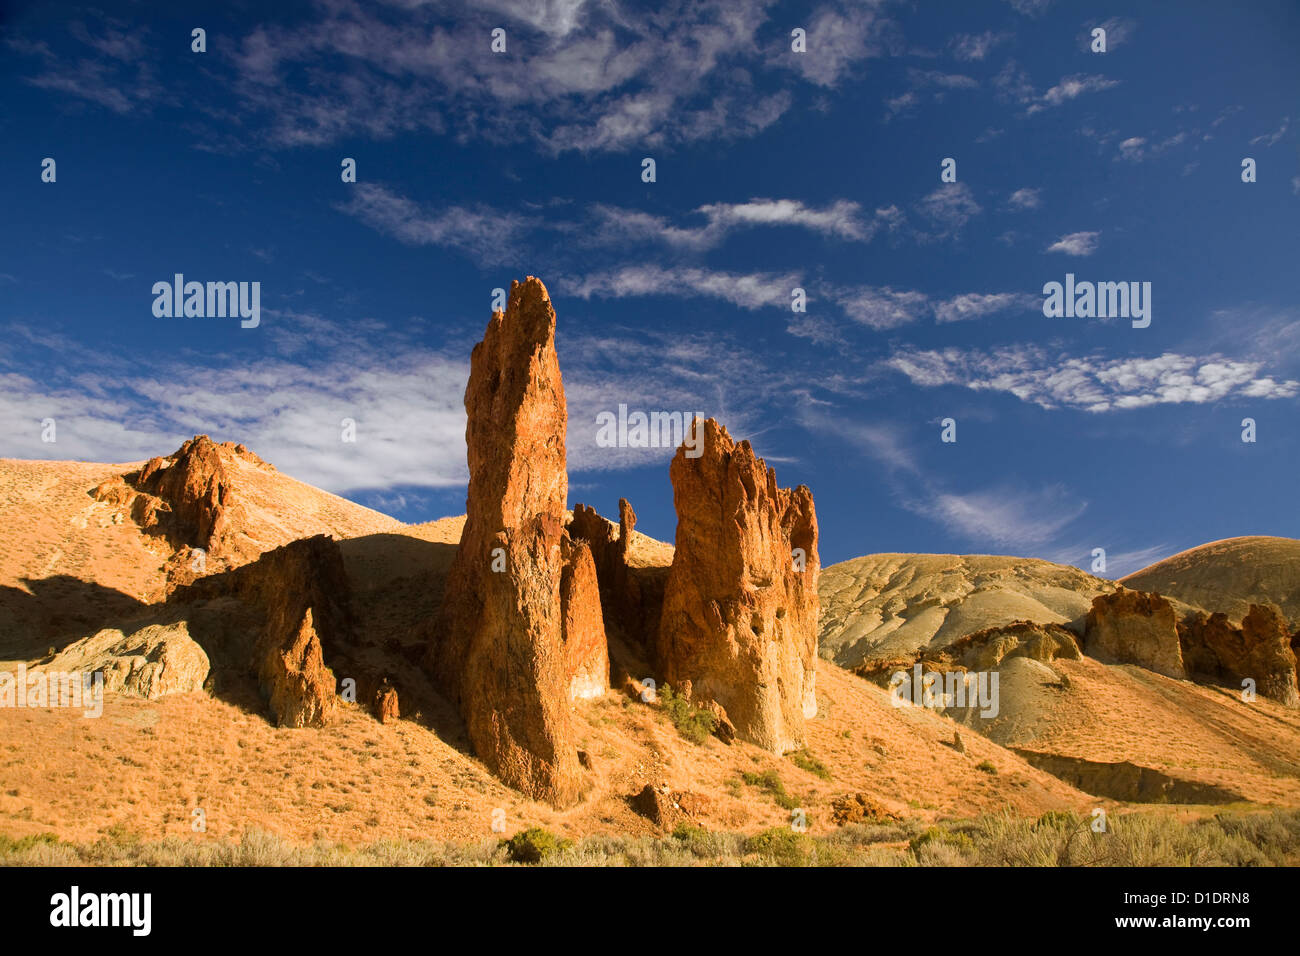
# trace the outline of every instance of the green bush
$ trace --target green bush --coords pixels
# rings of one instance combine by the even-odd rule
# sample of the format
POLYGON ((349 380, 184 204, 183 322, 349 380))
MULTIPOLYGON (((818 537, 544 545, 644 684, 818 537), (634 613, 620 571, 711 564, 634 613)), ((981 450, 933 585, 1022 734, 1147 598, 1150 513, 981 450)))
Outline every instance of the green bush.
POLYGON ((674 692, 670 686, 664 685, 658 690, 662 708, 683 738, 695 744, 703 744, 717 728, 717 718, 712 712, 694 706, 684 697, 674 692))
POLYGON ((807 866, 815 846, 813 840, 806 834, 796 832, 788 828, 779 827, 765 830, 747 839, 745 845, 746 852, 756 854, 768 861, 784 866, 807 866))
POLYGON ((924 847, 940 845, 950 847, 962 853, 974 854, 976 850, 973 840, 965 833, 951 831, 937 826, 931 826, 910 840, 909 848, 914 855, 918 855, 924 847))
POLYGON ((1042 814, 1034 824, 1034 830, 1045 829, 1072 830, 1079 826, 1079 821, 1073 813, 1066 811, 1051 810, 1042 814))
POLYGON ((61 842, 55 834, 47 832, 46 833, 32 834, 19 838, 15 838, 0 834, 0 853, 17 853, 29 850, 35 847, 43 845, 57 845, 61 842))
POLYGON ((516 834, 508 840, 503 842, 507 849, 508 858, 513 862, 529 864, 541 862, 545 857, 564 851, 572 846, 572 842, 558 837, 544 828, 534 827, 516 834))

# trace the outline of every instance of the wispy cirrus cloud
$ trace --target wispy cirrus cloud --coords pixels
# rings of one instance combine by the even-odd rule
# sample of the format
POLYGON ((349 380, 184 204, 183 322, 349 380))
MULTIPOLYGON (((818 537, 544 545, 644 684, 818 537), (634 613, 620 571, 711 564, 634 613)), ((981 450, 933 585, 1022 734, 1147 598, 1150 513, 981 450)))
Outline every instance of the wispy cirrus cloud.
POLYGON ((1202 404, 1231 398, 1292 399, 1300 392, 1300 382, 1264 375, 1262 362, 1230 359, 1217 355, 1200 357, 1170 352, 1150 358, 1109 358, 1099 355, 1055 355, 1035 345, 985 350, 900 350, 885 362, 913 383, 924 387, 957 386, 977 391, 1003 392, 1045 409, 1070 408, 1091 412, 1109 412, 1167 404, 1202 404))
POLYGON ((861 422, 806 401, 799 405, 798 418, 805 427, 830 435, 856 449, 883 466, 885 480, 899 506, 967 539, 981 548, 1009 549, 1022 555, 1050 543, 1086 510, 1087 504, 1059 483, 1031 488, 1009 482, 963 491, 954 489, 947 476, 926 467, 922 456, 896 426, 878 421, 861 422))
POLYGON ((467 206, 425 207, 379 184, 361 183, 354 186, 352 198, 337 207, 373 228, 411 245, 434 245, 461 250, 485 265, 509 260, 515 253, 517 244, 526 232, 539 224, 539 220, 513 212, 503 212, 483 205, 467 206))
POLYGON ((1087 94, 1104 91, 1119 85, 1119 81, 1102 75, 1090 74, 1078 74, 1062 77, 1057 83, 1040 93, 1025 71, 1012 60, 1007 62, 993 80, 993 88, 1003 100, 1023 106, 1027 116, 1058 106, 1087 94))
POLYGON ((858 202, 839 200, 819 209, 797 200, 756 198, 744 203, 712 203, 697 208, 692 215, 706 219, 701 225, 679 225, 664 217, 619 207, 596 205, 592 211, 596 227, 589 240, 602 246, 624 241, 654 240, 670 246, 696 250, 704 250, 716 247, 735 231, 761 227, 785 227, 800 228, 832 238, 850 241, 869 241, 879 226, 875 219, 864 216, 858 202))
POLYGON ((1093 30, 1099 28, 1105 30, 1106 52, 1129 42, 1136 32, 1138 24, 1135 20, 1125 17, 1111 17, 1102 21, 1085 23, 1077 37, 1077 45, 1080 50, 1090 53, 1093 43, 1093 30))
POLYGON ((1249 145, 1258 146, 1271 147, 1281 140, 1285 135, 1289 128, 1289 117, 1284 117, 1277 129, 1269 133, 1262 134, 1251 139, 1249 145))
POLYGON ((925 197, 917 205, 917 210, 929 223, 934 231, 933 238, 953 238, 959 235, 963 227, 973 218, 983 211, 970 188, 965 182, 943 184, 925 197))
POLYGON ((979 88, 979 82, 969 76, 932 70, 922 70, 914 68, 908 70, 908 89, 903 93, 886 101, 886 119, 908 111, 924 101, 942 102, 948 93, 957 90, 970 90, 979 88))
POLYGON ((996 47, 1010 40, 1013 36, 1010 32, 989 30, 976 34, 958 34, 949 41, 949 46, 955 58, 962 61, 982 61, 996 47))
POLYGON ((864 285, 835 288, 830 293, 847 317, 877 331, 895 329, 932 316, 939 324, 980 318, 995 314, 1018 310, 1037 311, 1041 306, 1041 299, 1026 293, 965 293, 947 298, 937 298, 918 290, 897 290, 887 286, 864 285))
POLYGON ((738 273, 701 267, 652 264, 633 264, 584 274, 557 277, 555 286, 564 293, 581 299, 656 296, 679 297, 700 296, 722 300, 743 309, 752 310, 768 306, 790 308, 792 289, 802 285, 802 275, 797 272, 773 273, 738 273))
POLYGON ((897 24, 881 13, 879 4, 841 3, 827 5, 816 11, 805 28, 808 53, 782 57, 778 62, 810 82, 824 88, 834 87, 848 76, 856 65, 865 60, 884 56, 901 43, 897 24))

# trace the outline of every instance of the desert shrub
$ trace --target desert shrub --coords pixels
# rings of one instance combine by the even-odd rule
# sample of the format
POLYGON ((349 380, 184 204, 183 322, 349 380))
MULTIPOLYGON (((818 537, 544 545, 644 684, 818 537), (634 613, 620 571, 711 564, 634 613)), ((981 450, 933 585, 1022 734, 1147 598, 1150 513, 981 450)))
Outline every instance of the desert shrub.
MULTIPOLYGON (((950 858, 952 853, 936 850, 936 846, 943 846, 963 857, 976 855, 976 845, 968 834, 951 830, 937 826, 931 826, 909 841, 909 849, 919 862, 925 862, 927 857, 932 858, 939 856, 950 858)), ((953 865, 947 861, 939 865, 953 865)))
POLYGON ((992 775, 998 773, 996 766, 990 761, 987 759, 976 765, 976 769, 992 775))
POLYGON ((25 852, 35 847, 47 845, 57 845, 61 842, 55 833, 47 833, 32 834, 19 838, 15 838, 0 834, 0 854, 15 854, 25 852))
POLYGON ((1041 815, 1034 824, 1034 830, 1046 828, 1061 830, 1072 830, 1079 825, 1079 820, 1074 814, 1068 811, 1049 810, 1041 815))
POLYGON ((788 828, 778 827, 765 830, 747 839, 745 845, 745 852, 760 856, 762 862, 769 862, 782 866, 806 866, 813 855, 815 845, 812 839, 806 834, 796 832, 788 828))
POLYGON ((771 795, 778 806, 788 810, 792 810, 798 807, 798 801, 787 792, 783 782, 775 770, 768 770, 761 774, 750 772, 743 773, 743 778, 746 784, 762 788, 771 795))
POLYGON ((558 837, 544 828, 534 827, 516 834, 503 844, 507 847, 508 858, 515 863, 538 863, 547 857, 561 852, 572 847, 572 842, 558 837))
POLYGON ((703 744, 717 728, 717 718, 712 712, 695 706, 683 696, 674 692, 670 686, 663 684, 658 693, 662 708, 683 738, 695 744, 703 744))
POLYGON ((678 823, 672 832, 671 837, 698 858, 716 858, 720 852, 719 842, 715 835, 704 827, 683 821, 678 823))
POLYGON ((788 754, 789 758, 795 765, 804 770, 812 773, 828 781, 832 779, 831 773, 824 763, 817 758, 805 748, 788 754))

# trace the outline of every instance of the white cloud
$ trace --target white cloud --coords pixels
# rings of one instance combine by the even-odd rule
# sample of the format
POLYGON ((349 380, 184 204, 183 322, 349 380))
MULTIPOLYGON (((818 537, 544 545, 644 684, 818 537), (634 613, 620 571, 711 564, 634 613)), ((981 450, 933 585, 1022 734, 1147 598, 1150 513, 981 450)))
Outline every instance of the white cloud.
POLYGON ((907 350, 896 353, 886 363, 920 387, 955 385, 979 391, 1003 392, 1044 408, 1073 408, 1094 413, 1169 404, 1204 404, 1235 396, 1268 399, 1294 398, 1300 390, 1300 382, 1261 375, 1262 362, 1166 353, 1152 358, 1109 359, 1097 356, 1053 356, 1038 347, 1014 347, 988 351, 951 349, 939 350, 907 350))
POLYGON ((884 55, 892 44, 895 31, 894 24, 869 6, 856 3, 840 9, 835 6, 823 6, 804 27, 807 37, 807 53, 786 55, 783 51, 781 62, 818 86, 831 88, 852 74, 855 66, 863 60, 884 55))
POLYGON ((951 39, 949 45, 958 60, 967 61, 982 61, 993 48, 1011 38, 1011 34, 1006 32, 985 31, 979 34, 959 34, 951 39))
POLYGON ((1040 95, 1025 71, 1019 68, 1014 61, 1008 61, 993 80, 993 86, 1001 98, 1025 107, 1025 115, 1032 115, 1052 107, 1056 107, 1085 94, 1106 90, 1118 85, 1119 81, 1100 75, 1078 74, 1061 78, 1057 84, 1040 95))
POLYGON ((914 497, 904 501, 905 507, 973 540, 989 542, 996 547, 1022 554, 1053 540, 1086 510, 1087 502, 1076 499, 1062 484, 1031 488, 1008 485, 964 494, 941 492, 929 497, 914 497))
POLYGON ((1042 299, 1023 293, 964 293, 945 299, 937 300, 920 291, 864 285, 833 289, 829 295, 838 301, 843 312, 851 319, 876 330, 894 329, 933 315, 937 322, 944 323, 973 319, 1015 309, 1040 309, 1042 299))
POLYGON ((1074 256, 1088 256, 1095 252, 1099 244, 1100 231, 1082 231, 1061 236, 1058 240, 1047 247, 1046 252, 1059 252, 1074 256))
POLYGON ((917 105, 926 96, 936 102, 941 102, 950 91, 977 89, 979 85, 975 79, 966 75, 945 73, 940 71, 927 71, 913 68, 908 70, 909 90, 887 101, 886 120, 917 105))
POLYGON ((1136 160, 1142 157, 1142 148, 1147 141, 1141 137, 1132 137, 1123 141, 1119 145, 1119 150, 1122 158, 1130 160, 1136 160))
POLYGON ((1250 140, 1250 146, 1261 145, 1266 147, 1270 147, 1274 145, 1283 138, 1289 128, 1289 117, 1284 117, 1281 122, 1279 128, 1271 133, 1262 134, 1250 140))
POLYGON ((752 310, 767 306, 789 307, 793 288, 803 284, 799 273, 732 273, 697 267, 644 264, 597 271, 580 276, 562 276, 556 282, 556 288, 569 295, 584 299, 659 295, 674 297, 702 296, 721 299, 741 308, 752 310))
POLYGON ((1006 0, 1018 13, 1032 17, 1036 17, 1044 13, 1053 0, 1006 0))
POLYGON ((934 308, 935 317, 938 322, 943 323, 974 319, 1004 311, 1015 309, 1037 311, 1041 306, 1041 300, 1037 297, 1027 294, 1017 293, 993 293, 989 294, 967 293, 936 304, 934 308))
POLYGON ((361 183, 351 187, 352 198, 338 208, 374 228, 411 245, 434 245, 457 249, 467 253, 481 263, 490 264, 509 261, 515 254, 517 242, 527 229, 537 224, 532 218, 509 212, 500 212, 485 206, 468 207, 455 205, 428 210, 378 184, 361 183))
POLYGON ((1035 209, 1041 205, 1041 189, 1025 187, 1014 191, 1008 199, 1008 205, 1011 210, 1015 211, 1035 209))
POLYGON ((952 238, 957 236, 968 221, 983 211, 966 182, 943 184, 918 203, 917 210, 937 228, 936 238, 952 238))
POLYGON ((640 211, 602 205, 595 206, 591 211, 597 223, 595 230, 588 233, 592 242, 606 245, 628 240, 638 241, 652 239, 677 247, 698 250, 713 249, 738 229, 761 227, 792 227, 805 229, 828 237, 850 241, 868 241, 875 232, 876 222, 863 219, 860 204, 846 200, 838 200, 823 208, 811 207, 797 200, 756 198, 744 203, 712 203, 697 208, 694 214, 706 218, 705 224, 680 226, 665 218, 640 211))
POLYGON ((1039 102, 1030 107, 1030 113, 1046 106, 1056 106, 1085 94, 1113 88, 1119 81, 1098 75, 1078 75, 1062 78, 1059 83, 1046 91, 1039 102))
POLYGON ((877 330, 891 329, 911 323, 930 313, 931 309, 929 297, 923 293, 914 291, 896 291, 889 287, 863 286, 840 291, 840 304, 845 314, 857 322, 877 330))

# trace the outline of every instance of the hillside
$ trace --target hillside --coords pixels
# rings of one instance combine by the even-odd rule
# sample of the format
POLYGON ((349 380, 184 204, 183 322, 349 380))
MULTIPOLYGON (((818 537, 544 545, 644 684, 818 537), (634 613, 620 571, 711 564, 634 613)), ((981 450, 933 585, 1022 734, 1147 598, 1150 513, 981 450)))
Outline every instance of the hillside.
MULTIPOLYGON (((129 507, 93 497, 94 489, 141 469, 145 462, 118 464, 0 459, 0 658, 38 654, 61 636, 137 610, 160 597, 166 581, 165 567, 177 550, 165 537, 147 532, 133 520, 129 507)), ((238 534, 247 552, 255 554, 317 533, 341 538, 378 533, 401 524, 394 519, 304 483, 218 444, 220 459, 236 483, 242 512, 238 534)))
MULTIPOLYGON (((648 666, 627 634, 611 634, 612 689, 599 698, 571 702, 584 763, 582 797, 565 810, 526 798, 494 778, 471 752, 460 717, 428 679, 419 661, 465 521, 463 516, 409 526, 294 480, 247 453, 216 445, 237 508, 238 560, 319 533, 337 539, 355 628, 346 666, 386 676, 400 688, 401 718, 380 723, 360 704, 342 704, 336 721, 320 730, 274 727, 252 683, 223 676, 215 690, 170 693, 152 700, 110 693, 99 721, 68 709, 0 708, 0 831, 17 835, 50 831, 77 841, 112 835, 193 837, 191 811, 203 808, 210 834, 225 838, 257 826, 296 842, 416 838, 472 839, 490 835, 494 811, 504 810, 508 833, 535 824, 569 835, 655 832, 630 798, 648 785, 685 797, 693 821, 711 828, 748 831, 789 823, 789 812, 754 776, 771 772, 819 833, 834 825, 832 802, 855 794, 903 818, 927 821, 1008 810, 1023 817, 1153 798, 1211 805, 1231 801, 1300 806, 1300 714, 1264 699, 1246 707, 1231 692, 1084 657, 1001 661, 1001 707, 996 716, 895 706, 888 691, 841 668, 942 647, 968 635, 1022 621, 1077 628, 1093 597, 1116 586, 1072 568, 1014 557, 891 554, 862 557, 822 570, 822 659, 817 665, 817 717, 809 721, 806 751, 781 758, 744 742, 686 741, 660 706, 641 701, 637 682, 648 666)), ((124 631, 189 621, 191 638, 242 628, 248 609, 211 595, 192 605, 161 601, 174 543, 138 523, 134 509, 93 498, 95 488, 138 471, 142 465, 0 461, 0 667, 37 658, 110 624, 124 631)), ((666 573, 674 548, 632 530, 626 560, 649 580, 666 573)))
POLYGON ((1226 613, 1231 620, 1238 623, 1247 612, 1251 603, 1275 602, 1294 626, 1300 624, 1300 539, 1249 535, 1210 542, 1169 557, 1122 579, 1121 583, 1130 588, 1157 592, 1203 608, 1226 613))
POLYGON ((1114 590, 1114 584, 1071 567, 1040 560, 1013 557, 912 554, 873 554, 823 568, 820 590, 822 605, 820 655, 848 668, 868 659, 908 655, 927 647, 940 647, 976 631, 1018 620, 1059 624, 1080 623, 1096 595, 1114 590))

